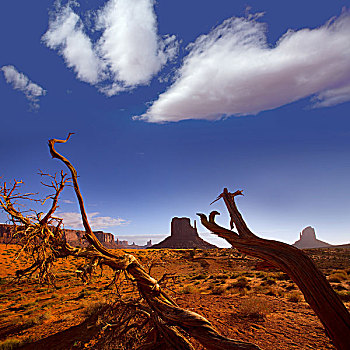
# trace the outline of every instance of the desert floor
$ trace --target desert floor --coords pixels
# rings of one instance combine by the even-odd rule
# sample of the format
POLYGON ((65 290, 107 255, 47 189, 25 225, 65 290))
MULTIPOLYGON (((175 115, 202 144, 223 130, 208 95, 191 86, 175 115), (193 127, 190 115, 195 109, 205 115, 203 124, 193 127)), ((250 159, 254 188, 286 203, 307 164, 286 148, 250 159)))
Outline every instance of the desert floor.
MULTIPOLYGON (((195 250, 164 250, 133 250, 129 252, 135 255, 147 269, 151 268, 151 275, 159 280, 167 272, 163 287, 180 306, 195 311, 209 319, 221 334, 238 340, 251 342, 266 350, 307 349, 334 349, 326 335, 322 325, 299 291, 297 286, 282 272, 262 270, 256 266, 259 260, 243 256, 233 249, 195 250)), ((15 271, 27 265, 23 256, 14 261, 17 246, 0 244, 0 349, 11 349, 15 348, 34 349, 128 349, 111 341, 105 342, 117 330, 110 327, 104 327, 103 321, 95 315, 102 305, 113 303, 118 293, 115 287, 107 288, 113 278, 113 272, 107 268, 102 271, 98 268, 90 281, 85 284, 77 277, 76 269, 84 261, 75 259, 65 259, 56 263, 56 288, 40 285, 36 279, 14 282, 15 271)), ((327 277, 332 286, 342 299, 347 307, 350 308, 350 249, 315 249, 306 251, 327 277)), ((118 283, 120 295, 127 300, 135 294, 132 282, 122 275, 118 283)), ((198 343, 193 342, 196 349, 203 349, 198 343)))

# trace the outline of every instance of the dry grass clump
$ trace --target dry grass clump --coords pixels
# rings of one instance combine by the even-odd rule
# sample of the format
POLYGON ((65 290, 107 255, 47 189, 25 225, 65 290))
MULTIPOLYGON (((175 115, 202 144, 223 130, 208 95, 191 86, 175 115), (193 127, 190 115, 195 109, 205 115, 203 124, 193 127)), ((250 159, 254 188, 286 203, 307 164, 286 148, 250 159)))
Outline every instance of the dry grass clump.
POLYGON ((199 274, 192 277, 193 280, 202 280, 207 278, 207 275, 202 273, 199 274))
POLYGON ((179 292, 181 293, 179 294, 192 294, 198 292, 198 289, 194 286, 189 284, 189 285, 184 286, 179 292))
POLYGON ((239 277, 237 281, 232 283, 230 287, 233 288, 247 288, 249 283, 248 279, 245 277, 239 277))
POLYGON ((21 341, 15 338, 9 338, 4 341, 0 342, 0 350, 10 350, 18 348, 21 344, 21 341))
POLYGON ((341 299, 345 302, 350 302, 350 291, 346 291, 345 290, 341 291, 337 291, 337 293, 341 299))
POLYGON ((277 280, 284 281, 289 281, 292 279, 285 273, 281 273, 276 276, 277 280))
POLYGON ((287 299, 288 301, 296 303, 300 302, 302 300, 300 294, 297 292, 293 292, 291 293, 290 293, 287 299))
POLYGON ((329 282, 337 283, 341 283, 343 281, 348 279, 348 275, 346 271, 342 270, 339 270, 334 272, 328 277, 329 282))
POLYGON ((264 321, 266 318, 267 314, 271 313, 272 312, 270 304, 264 300, 257 298, 252 297, 254 298, 243 299, 239 307, 237 316, 250 319, 256 321, 264 321))
POLYGON ((225 291, 225 287, 220 285, 215 285, 217 286, 213 286, 212 290, 212 294, 216 295, 220 295, 224 293, 225 291))
POLYGON ((107 303, 102 301, 96 301, 98 302, 83 304, 86 305, 83 311, 84 316, 87 318, 88 318, 96 314, 100 311, 101 311, 103 307, 107 305, 107 303))
POLYGON ((44 313, 43 314, 30 317, 25 319, 20 325, 21 329, 28 329, 41 324, 45 321, 49 320, 52 318, 52 314, 48 311, 44 313))

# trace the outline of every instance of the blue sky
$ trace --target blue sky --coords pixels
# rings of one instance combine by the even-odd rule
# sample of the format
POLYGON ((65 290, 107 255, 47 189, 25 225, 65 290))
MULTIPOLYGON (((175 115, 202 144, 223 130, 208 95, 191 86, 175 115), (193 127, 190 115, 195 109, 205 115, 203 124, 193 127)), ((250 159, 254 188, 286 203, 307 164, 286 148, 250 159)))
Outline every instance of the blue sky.
MULTIPOLYGON (((59 162, 50 158, 46 141, 51 138, 65 138, 68 132, 76 132, 67 145, 59 145, 59 150, 68 157, 77 168, 81 187, 93 228, 113 233, 118 237, 144 244, 149 237, 155 242, 169 234, 171 217, 184 216, 196 219, 196 212, 208 213, 215 209, 222 213, 218 223, 229 225, 223 203, 208 204, 227 186, 232 191, 243 188, 245 196, 237 199, 238 205, 250 228, 262 237, 294 243, 303 227, 315 226, 317 237, 335 245, 349 242, 350 180, 350 14, 345 1, 296 1, 292 2, 260 1, 200 1, 98 0, 27 2, 15 0, 3 4, 1 13, 0 96, 1 103, 0 174, 4 180, 22 179, 25 183, 22 190, 43 193, 37 169, 52 173, 64 168, 59 162)), ((58 213, 66 221, 66 227, 79 228, 79 215, 74 195, 68 187, 63 194, 58 213)), ((226 244, 219 239, 204 233, 203 238, 222 246, 226 244)), ((0 222, 6 222, 6 215, 0 212, 0 222)), ((199 232, 206 232, 199 224, 199 232)))

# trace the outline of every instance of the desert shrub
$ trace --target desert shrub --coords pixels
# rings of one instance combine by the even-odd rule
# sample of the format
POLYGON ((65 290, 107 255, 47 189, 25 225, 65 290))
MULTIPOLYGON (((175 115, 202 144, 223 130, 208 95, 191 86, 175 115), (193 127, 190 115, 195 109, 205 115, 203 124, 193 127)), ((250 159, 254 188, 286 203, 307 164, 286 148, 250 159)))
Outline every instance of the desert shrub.
POLYGON ((270 304, 265 301, 258 298, 251 298, 247 299, 242 300, 238 310, 238 316, 252 319, 256 321, 261 321, 265 320, 267 314, 271 312, 270 304))
POLYGON ((340 282, 347 279, 348 277, 347 273, 344 271, 339 271, 334 273, 333 273, 328 277, 329 282, 337 283, 341 283, 340 282))
POLYGON ((230 278, 234 279, 242 275, 240 274, 242 273, 237 272, 233 272, 230 274, 230 278))
POLYGON ((194 275, 196 276, 192 277, 192 279, 197 280, 206 279, 207 275, 203 274, 197 274, 199 275, 194 275))
POLYGON ((266 287, 265 287, 260 284, 260 285, 255 286, 254 289, 255 293, 265 293, 266 289, 266 287))
POLYGON ((89 303, 84 309, 83 313, 86 318, 87 316, 87 318, 92 316, 99 312, 103 307, 107 305, 107 303, 105 302, 100 301, 93 303, 89 303))
POLYGON ((276 278, 281 281, 286 281, 291 280, 289 276, 285 273, 280 273, 276 278))
POLYGON ((271 286, 276 284, 276 283, 275 279, 271 278, 264 278, 260 285, 263 286, 271 286))
POLYGON ((195 254, 196 254, 196 250, 195 249, 191 249, 190 251, 189 249, 189 256, 190 258, 194 258, 195 254))
POLYGON ((278 294, 277 290, 274 288, 268 288, 267 292, 264 294, 271 296, 277 296, 278 294))
POLYGON ((81 299, 86 297, 92 294, 92 292, 84 289, 78 293, 77 299, 81 299))
POLYGON ((39 316, 39 321, 42 322, 48 320, 52 318, 52 316, 51 312, 47 311, 46 312, 39 316))
POLYGON ((214 286, 212 289, 212 294, 216 295, 220 295, 224 293, 225 292, 225 288, 222 286, 214 286))
POLYGON ((207 287, 208 290, 213 289, 215 285, 214 282, 210 282, 207 287))
POLYGON ((264 272, 258 272, 256 275, 257 278, 265 278, 266 277, 266 273, 264 272))
POLYGON ((197 291, 196 287, 195 287, 192 285, 187 285, 183 287, 180 291, 180 293, 185 294, 191 294, 196 292, 197 291))
POLYGON ((239 294, 240 296, 244 296, 247 295, 248 291, 248 289, 246 288, 240 288, 239 290, 239 294))
POLYGON ((291 290, 295 290, 297 288, 296 285, 292 284, 289 285, 284 288, 289 291, 291 290))
POLYGON ((286 293, 285 292, 282 288, 278 288, 277 291, 277 295, 281 297, 284 297, 286 293))
POLYGON ((234 288, 246 288, 248 286, 249 282, 247 278, 245 277, 240 277, 237 281, 231 284, 231 287, 234 288))
POLYGON ((242 274, 245 276, 248 277, 255 277, 255 274, 251 272, 246 272, 242 274))
POLYGON ((41 304, 39 308, 42 309, 44 309, 56 304, 56 302, 52 301, 48 301, 50 302, 43 303, 42 306, 41 304))
POLYGON ((201 260, 200 263, 201 267, 203 268, 207 268, 211 265, 205 260, 201 260))
POLYGON ((0 315, 0 319, 5 318, 6 318, 12 315, 12 313, 10 312, 1 312, 0 315))
POLYGON ((17 339, 13 338, 9 338, 11 339, 7 339, 4 341, 0 342, 0 350, 10 350, 18 348, 21 344, 21 341, 17 339))
POLYGON ((347 288, 340 284, 338 284, 333 287, 333 288, 338 291, 345 290, 347 290, 347 288))
POLYGON ((33 314, 36 310, 37 309, 31 309, 27 311, 23 314, 25 315, 29 315, 33 314))
POLYGON ((337 293, 342 300, 346 302, 349 302, 350 300, 350 292, 348 291, 338 291, 337 293))
POLYGON ((35 316, 28 318, 24 320, 21 326, 22 329, 26 329, 31 328, 42 323, 44 321, 38 316, 35 316))
POLYGON ((292 302, 297 303, 301 301, 301 297, 299 293, 295 292, 294 292, 290 294, 289 295, 287 299, 288 301, 292 302))

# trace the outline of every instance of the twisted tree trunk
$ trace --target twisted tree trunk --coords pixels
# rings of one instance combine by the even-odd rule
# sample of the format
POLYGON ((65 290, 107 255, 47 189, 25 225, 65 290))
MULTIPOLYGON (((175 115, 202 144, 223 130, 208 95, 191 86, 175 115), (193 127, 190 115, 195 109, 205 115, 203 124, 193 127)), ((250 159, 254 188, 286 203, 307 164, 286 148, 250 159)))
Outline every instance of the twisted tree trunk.
POLYGON ((243 194, 241 190, 230 194, 225 187, 223 193, 216 199, 223 198, 231 218, 231 229, 236 226, 237 232, 223 228, 215 223, 215 216, 219 214, 217 211, 210 212, 209 219, 203 214, 199 214, 202 223, 207 229, 228 241, 234 247, 245 254, 260 258, 285 272, 299 287, 307 301, 321 321, 325 328, 327 334, 333 342, 337 349, 342 350, 350 350, 350 314, 321 271, 317 268, 309 257, 302 251, 290 245, 281 242, 259 238, 251 232, 237 208, 234 200, 235 196, 243 194))
POLYGON ((160 319, 160 322, 156 321, 157 327, 169 349, 193 349, 191 344, 177 331, 173 327, 175 326, 180 327, 208 349, 217 350, 257 350, 260 348, 253 344, 234 340, 223 336, 218 333, 207 319, 197 313, 181 308, 162 290, 157 281, 149 275, 135 257, 120 250, 116 251, 107 249, 102 245, 93 233, 88 221, 84 205, 83 198, 80 192, 77 177, 77 172, 69 160, 57 152, 54 147, 56 143, 66 143, 72 134, 69 134, 66 140, 61 140, 53 139, 49 140, 49 146, 52 157, 61 160, 67 166, 71 173, 74 189, 78 200, 83 223, 85 230, 85 237, 96 251, 85 249, 69 247, 66 243, 65 251, 76 254, 76 255, 100 258, 102 262, 108 265, 115 270, 125 270, 136 280, 139 291, 155 314, 155 319, 160 319))

